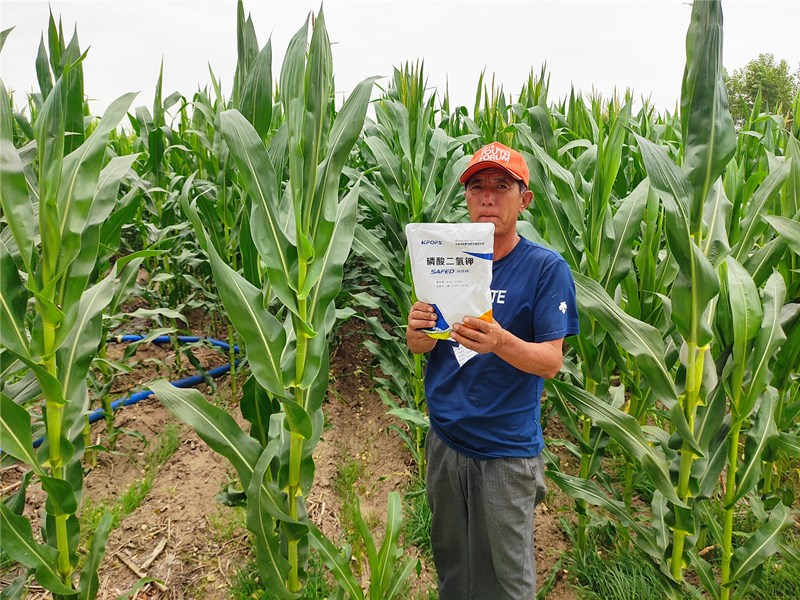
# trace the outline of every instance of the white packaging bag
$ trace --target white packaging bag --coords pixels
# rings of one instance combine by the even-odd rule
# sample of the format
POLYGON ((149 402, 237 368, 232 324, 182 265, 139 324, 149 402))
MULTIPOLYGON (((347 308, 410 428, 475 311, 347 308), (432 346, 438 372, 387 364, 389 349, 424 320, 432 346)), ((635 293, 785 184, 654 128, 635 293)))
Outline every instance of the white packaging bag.
POLYGON ((436 328, 423 330, 430 336, 439 339, 448 339, 453 324, 461 322, 466 316, 492 321, 491 285, 494 235, 494 223, 411 223, 405 227, 409 251, 411 268, 416 294, 419 300, 433 305, 437 316, 436 328))

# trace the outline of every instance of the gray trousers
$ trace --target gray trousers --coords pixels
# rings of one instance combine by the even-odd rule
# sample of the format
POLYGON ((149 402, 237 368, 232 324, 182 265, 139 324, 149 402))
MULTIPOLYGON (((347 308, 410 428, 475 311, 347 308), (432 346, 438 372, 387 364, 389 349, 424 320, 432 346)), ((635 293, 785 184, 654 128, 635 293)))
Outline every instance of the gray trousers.
POLYGON ((543 457, 477 460, 465 456, 449 448, 432 430, 428 432, 425 449, 427 459, 426 494, 432 513, 431 541, 438 578, 440 600, 535 600, 536 578, 534 547, 534 508, 546 495, 543 457))

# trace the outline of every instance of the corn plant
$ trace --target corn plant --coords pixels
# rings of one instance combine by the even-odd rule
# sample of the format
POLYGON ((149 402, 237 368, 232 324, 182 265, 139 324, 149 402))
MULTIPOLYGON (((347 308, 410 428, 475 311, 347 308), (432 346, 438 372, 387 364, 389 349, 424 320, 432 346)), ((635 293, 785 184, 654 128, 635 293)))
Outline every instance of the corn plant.
POLYGON ((371 292, 361 292, 354 298, 365 307, 380 310, 381 318, 365 317, 376 339, 365 342, 365 346, 377 357, 386 378, 376 377, 377 391, 394 415, 404 420, 413 432, 410 437, 399 431, 412 452, 421 478, 425 474, 424 435, 428 428, 424 387, 424 358, 409 352, 404 334, 408 313, 414 300, 404 225, 415 222, 459 220, 466 215, 463 205, 459 206, 458 177, 468 161, 458 141, 449 137, 441 128, 434 128, 434 97, 425 97, 423 67, 407 67, 396 71, 393 83, 375 106, 376 122, 366 127, 360 165, 368 174, 361 188, 362 217, 356 228, 353 250, 373 272, 380 285, 371 292))
POLYGON ((786 284, 781 276, 773 273, 760 288, 738 260, 751 254, 754 241, 769 238, 768 221, 784 226, 783 220, 763 216, 763 208, 772 204, 791 168, 788 160, 777 164, 754 192, 735 245, 728 240, 730 206, 720 177, 735 152, 733 128, 720 76, 721 12, 717 2, 694 3, 687 41, 687 60, 682 97, 682 167, 675 164, 664 148, 640 136, 636 137, 650 183, 663 205, 667 247, 679 270, 668 291, 666 308, 671 324, 664 349, 658 331, 621 312, 597 284, 576 274, 580 302, 629 354, 642 341, 656 353, 636 356, 658 401, 669 410, 670 433, 639 425, 633 418, 589 393, 556 381, 549 387, 594 420, 646 470, 655 487, 649 527, 617 501, 601 495, 597 486, 587 481, 557 476, 575 495, 609 510, 636 534, 635 544, 658 564, 674 585, 682 583, 685 564, 691 563, 707 591, 716 599, 743 595, 765 559, 781 547, 780 534, 791 522, 791 512, 782 502, 768 506, 750 498, 759 508, 760 526, 737 548, 733 548, 733 512, 739 502, 757 487, 764 451, 777 437, 774 421, 776 390, 770 386, 770 372, 785 336, 779 324, 786 284), (719 548, 721 559, 719 579, 699 551, 701 541, 719 548), (672 355, 672 345, 681 359, 673 380, 662 357, 672 355), (720 527, 711 513, 713 502, 718 502, 724 516, 720 527), (724 493, 715 493, 718 477, 727 466, 724 493), (743 462, 739 463, 740 437, 747 427, 743 462))
POLYGON ((322 404, 328 384, 328 335, 335 321, 334 299, 342 282, 342 267, 352 243, 358 188, 357 184, 340 200, 338 179, 363 125, 373 80, 360 83, 335 117, 331 110, 333 88, 330 46, 322 13, 318 15, 309 44, 308 20, 291 40, 280 74, 280 100, 286 119, 287 138, 273 137, 268 147, 252 124, 235 109, 221 114, 221 131, 252 206, 249 216, 250 239, 266 269, 266 284, 261 290, 222 260, 196 209, 188 203, 188 184, 183 205, 209 258, 221 299, 235 328, 243 339, 252 376, 243 401, 243 415, 252 423, 249 437, 231 420, 216 414, 214 408, 200 398, 176 394, 163 385, 155 391, 168 407, 198 430, 215 450, 230 458, 237 469, 247 499, 248 525, 255 537, 258 561, 263 581, 280 597, 299 598, 309 540, 319 547, 321 536, 307 520, 304 498, 312 484, 314 469, 312 452, 322 433, 322 404), (283 169, 277 170, 271 153, 288 152, 288 182, 283 186, 283 169), (274 314, 268 310, 273 293, 285 308, 274 314), (220 426, 208 431, 210 417, 220 426))
MULTIPOLYGON (((619 408, 628 400, 626 411, 642 424, 655 399, 652 389, 668 389, 663 382, 668 379, 663 350, 652 344, 628 344, 608 335, 602 326, 614 296, 635 290, 634 298, 639 299, 639 285, 633 272, 634 248, 645 212, 657 212, 657 198, 643 181, 644 173, 633 164, 628 131, 634 125, 628 98, 625 104, 610 102, 600 110, 598 100, 593 101, 591 112, 580 102, 573 102, 573 110, 582 116, 573 125, 582 128, 579 132, 570 131, 567 119, 537 104, 524 109, 520 102, 513 107, 522 120, 513 126, 518 147, 528 154, 536 207, 525 215, 518 228, 523 235, 558 250, 573 269, 581 300, 582 334, 569 343, 575 346, 578 362, 568 367, 581 387, 610 405, 619 408), (622 385, 610 385, 615 371, 622 385), (622 192, 633 191, 618 197, 620 179, 622 192), (574 139, 582 133, 591 137, 574 139), (645 365, 638 369, 635 360, 645 365)), ((563 422, 577 443, 566 442, 566 446, 580 462, 580 478, 596 478, 608 493, 617 496, 610 477, 601 469, 601 461, 610 438, 588 415, 576 415, 561 393, 550 395, 563 422)), ((580 549, 586 549, 588 518, 585 500, 578 495, 575 502, 578 515, 577 542, 580 549)), ((630 456, 625 467, 624 502, 631 506, 635 467, 630 456)), ((633 298, 625 309, 630 315, 638 308, 633 298)), ((658 244, 658 230, 649 235, 658 244)), ((645 277, 655 269, 641 271, 645 277)), ((619 316, 627 314, 615 309, 619 316)))
POLYGON ((115 100, 89 134, 84 131, 82 73, 77 37, 66 47, 60 42, 51 16, 51 64, 58 75, 54 84, 43 74, 48 71, 37 60, 44 99, 33 126, 36 156, 17 151, 12 142, 12 116, 6 91, 0 83, 0 142, 3 151, 0 166, 0 204, 6 225, 0 251, 3 286, 0 304, 0 340, 5 358, 10 355, 25 365, 35 377, 42 398, 45 441, 38 453, 33 451, 30 413, 16 401, 24 399, 1 392, 0 448, 29 466, 47 495, 41 527, 42 543, 34 535, 31 522, 21 515, 28 477, 14 501, 0 504, 0 533, 7 555, 34 572, 37 581, 57 598, 76 596, 94 599, 98 588, 97 572, 112 520, 106 514, 94 534, 89 554, 77 582, 79 526, 77 516, 82 492, 83 416, 89 405, 86 375, 101 340, 101 314, 115 291, 116 266, 106 274, 95 273, 101 226, 114 208, 120 179, 126 174, 132 161, 131 157, 115 158, 105 163, 105 152, 109 133, 118 125, 134 98, 132 93, 115 100), (104 276, 92 286, 99 274, 104 276))

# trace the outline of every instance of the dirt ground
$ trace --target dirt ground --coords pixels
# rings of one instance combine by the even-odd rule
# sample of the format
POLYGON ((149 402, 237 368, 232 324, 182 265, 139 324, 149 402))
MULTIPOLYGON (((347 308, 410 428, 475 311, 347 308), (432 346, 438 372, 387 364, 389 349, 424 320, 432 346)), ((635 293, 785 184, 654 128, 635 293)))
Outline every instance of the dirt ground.
MULTIPOLYGON (((114 453, 100 453, 98 463, 85 477, 84 497, 94 504, 114 500, 121 491, 144 477, 144 458, 157 436, 171 422, 180 428, 180 444, 176 452, 158 470, 151 490, 139 506, 111 534, 100 572, 99 600, 111 600, 130 592, 143 577, 159 581, 145 584, 129 596, 140 599, 224 599, 238 570, 252 557, 241 510, 223 506, 214 497, 236 477, 228 462, 213 452, 189 428, 176 421, 153 397, 117 412, 116 425, 127 432, 120 436, 114 453)), ((333 540, 341 539, 342 500, 336 492, 337 472, 346 461, 358 460, 360 477, 355 486, 368 523, 377 523, 376 531, 382 531, 388 492, 406 490, 415 475, 413 462, 402 442, 388 427, 399 422, 385 413, 387 409, 373 389, 368 373, 373 356, 363 347, 363 337, 356 319, 345 325, 332 354, 330 391, 324 409, 327 427, 315 454, 316 478, 307 500, 310 517, 333 540)), ((539 507, 535 523, 537 569, 540 586, 552 573, 569 544, 559 520, 572 514, 572 502, 551 483, 546 502, 539 507)), ((141 346, 135 356, 136 370, 117 379, 114 392, 116 398, 160 376, 167 376, 168 366, 174 364, 174 353, 169 347, 141 346)), ((413 597, 427 598, 427 589, 435 589, 435 570, 423 560, 422 570, 412 583, 413 597)), ((236 398, 232 397, 229 377, 219 381, 215 400, 241 422, 236 398)), ((553 600, 567 600, 577 598, 558 569, 556 585, 547 597, 553 600)), ((227 358, 214 349, 200 348, 194 353, 208 368, 227 362, 227 358)), ((2 471, 1 489, 12 486, 22 473, 13 466, 2 471)), ((29 512, 33 514, 43 500, 42 492, 33 485, 29 494, 29 512)), ((111 345, 109 358, 121 358, 123 347, 111 345)), ((34 599, 49 597, 33 588, 27 598, 34 599)), ((92 435, 100 439, 104 424, 97 423, 92 435)), ((6 586, 13 574, 6 572, 1 583, 6 586)), ((545 431, 546 437, 560 437, 560 432, 545 431)), ((203 385, 199 389, 211 400, 210 391, 203 385)), ((185 359, 182 366, 192 369, 185 359)))

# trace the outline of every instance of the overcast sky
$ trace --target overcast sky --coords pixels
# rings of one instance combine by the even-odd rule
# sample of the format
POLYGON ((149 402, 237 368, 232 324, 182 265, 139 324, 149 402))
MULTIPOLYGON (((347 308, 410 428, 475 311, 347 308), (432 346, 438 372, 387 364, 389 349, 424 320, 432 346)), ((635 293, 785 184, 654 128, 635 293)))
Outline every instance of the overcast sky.
MULTIPOLYGON (((568 95, 571 83, 582 92, 599 91, 605 95, 631 87, 637 97, 649 96, 659 108, 673 109, 679 95, 685 56, 685 37, 691 10, 689 2, 678 0, 605 1, 451 2, 344 1, 326 0, 324 9, 333 52, 337 92, 347 93, 360 80, 371 75, 388 76, 405 61, 423 60, 429 86, 442 91, 448 81, 452 102, 472 107, 479 74, 483 69, 515 97, 532 68, 537 72, 545 61, 551 77, 551 100, 568 95)), ((91 47, 84 65, 85 90, 97 115, 115 98, 129 91, 140 91, 134 105, 151 105, 160 63, 164 59, 163 97, 177 90, 189 98, 197 88, 210 85, 209 66, 222 81, 224 93, 229 97, 236 63, 236 0, 138 0, 72 1, 50 1, 54 16, 61 19, 68 38, 76 26, 82 50, 91 47)), ((745 1, 724 0, 724 65, 732 72, 765 51, 788 60, 794 73, 800 63, 800 0, 745 1)), ((0 29, 14 27, 0 56, 0 74, 7 89, 16 91, 15 105, 21 107, 26 93, 36 89, 35 60, 39 40, 48 23, 48 2, 0 0, 0 29)), ((261 46, 272 36, 274 73, 277 78, 287 42, 320 3, 304 1, 247 0, 243 6, 252 16, 261 46)))

